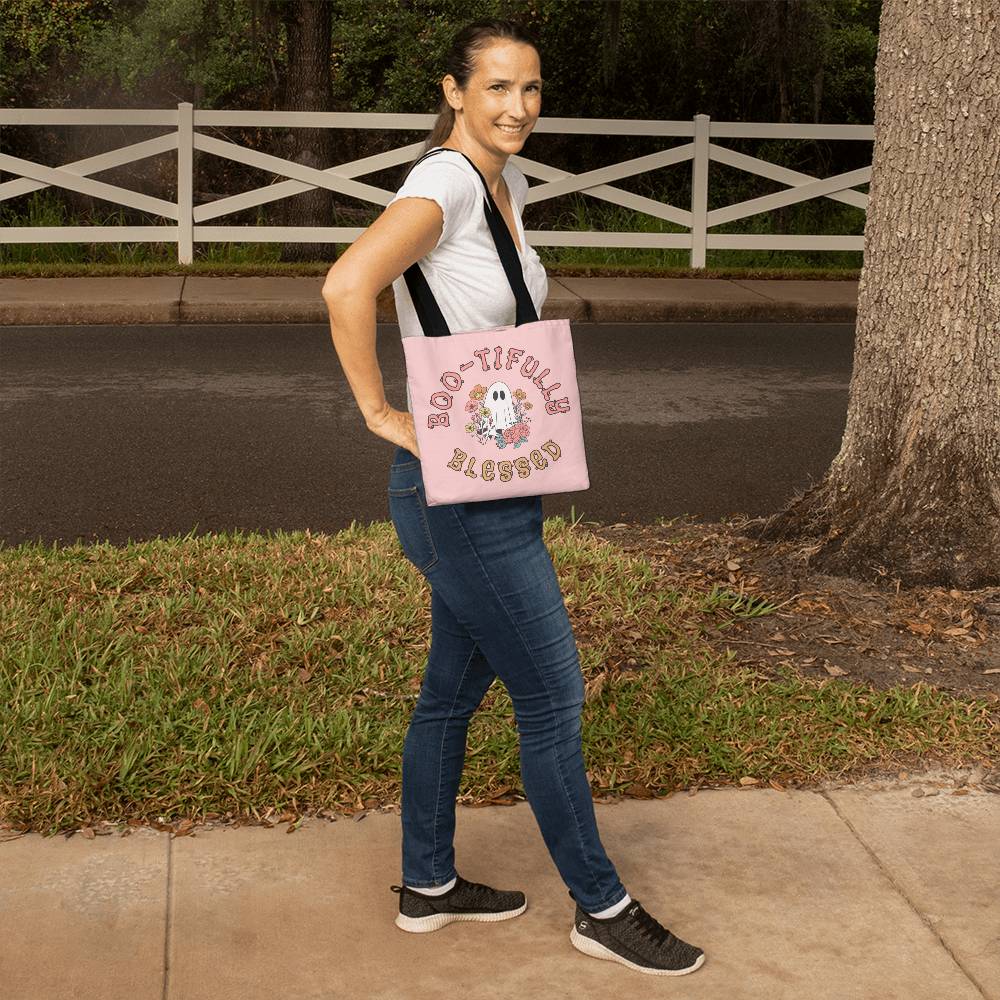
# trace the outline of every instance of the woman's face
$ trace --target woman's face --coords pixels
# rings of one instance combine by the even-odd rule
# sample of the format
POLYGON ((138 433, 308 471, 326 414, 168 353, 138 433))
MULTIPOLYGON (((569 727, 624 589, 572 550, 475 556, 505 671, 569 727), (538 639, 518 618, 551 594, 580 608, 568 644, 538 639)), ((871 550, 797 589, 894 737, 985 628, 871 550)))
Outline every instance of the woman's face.
POLYGON ((478 54, 475 70, 464 92, 458 89, 454 77, 449 74, 443 80, 450 105, 457 110, 453 135, 460 141, 470 142, 492 152, 501 159, 519 151, 540 114, 542 82, 539 57, 535 47, 523 43, 504 41, 495 43, 478 54), (516 130, 502 128, 505 125, 517 126, 516 130))

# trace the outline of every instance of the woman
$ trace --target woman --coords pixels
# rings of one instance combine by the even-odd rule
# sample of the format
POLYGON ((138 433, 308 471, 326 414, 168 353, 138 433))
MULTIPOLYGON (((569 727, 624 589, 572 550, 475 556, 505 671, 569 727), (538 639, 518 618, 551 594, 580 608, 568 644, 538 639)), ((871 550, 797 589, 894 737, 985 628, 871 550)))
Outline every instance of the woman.
POLYGON ((520 217, 529 185, 523 173, 507 159, 522 148, 540 113, 542 84, 538 49, 520 26, 508 21, 488 20, 470 23, 455 36, 443 80, 444 102, 426 147, 445 150, 419 161, 383 213, 331 268, 322 291, 330 309, 334 345, 369 430, 397 445, 389 476, 389 509, 403 552, 431 584, 432 640, 421 690, 405 739, 402 767, 402 881, 396 925, 407 931, 433 931, 455 920, 503 921, 526 910, 525 894, 467 881, 456 872, 454 858, 455 801, 463 768, 469 719, 497 675, 510 693, 519 734, 522 782, 545 843, 577 906, 570 940, 580 951, 655 975, 679 975, 698 969, 705 954, 674 936, 628 895, 600 840, 580 741, 584 686, 575 641, 551 559, 542 537, 543 514, 540 496, 426 506, 409 392, 405 414, 386 402, 375 350, 376 294, 392 281, 402 337, 423 335, 402 273, 417 260, 452 331, 483 330, 514 323, 515 303, 484 216, 482 182, 465 156, 478 166, 511 232, 538 315, 548 289, 539 255, 526 245, 520 217))

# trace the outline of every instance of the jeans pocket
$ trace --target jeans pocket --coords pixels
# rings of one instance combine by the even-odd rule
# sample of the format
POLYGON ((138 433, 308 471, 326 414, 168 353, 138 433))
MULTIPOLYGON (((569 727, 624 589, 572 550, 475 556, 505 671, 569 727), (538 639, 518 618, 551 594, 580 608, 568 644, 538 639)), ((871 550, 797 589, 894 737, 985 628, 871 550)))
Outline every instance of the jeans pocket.
POLYGON ((437 563, 439 558, 430 529, 423 500, 416 484, 403 487, 389 487, 388 494, 389 511, 404 555, 421 573, 425 573, 437 563))

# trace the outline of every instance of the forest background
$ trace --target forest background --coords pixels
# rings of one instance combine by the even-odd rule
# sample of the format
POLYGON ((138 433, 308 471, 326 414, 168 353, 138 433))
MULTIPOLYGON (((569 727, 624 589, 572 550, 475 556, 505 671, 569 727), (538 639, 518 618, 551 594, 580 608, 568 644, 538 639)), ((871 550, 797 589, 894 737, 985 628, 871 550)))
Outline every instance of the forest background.
MULTIPOLYGON (((455 30, 474 17, 510 17, 523 23, 539 42, 545 86, 542 117, 689 120, 698 113, 723 121, 872 124, 880 0, 529 0, 412 0, 382 4, 344 0, 0 0, 0 103, 7 108, 171 108, 186 100, 199 109, 436 113, 445 53, 455 30)), ((212 128, 207 133, 318 168, 349 161, 424 139, 428 130, 212 128)), ((163 127, 30 125, 0 128, 0 151, 53 166, 161 134, 163 127)), ((0 203, 0 225, 160 224, 160 217, 52 186, 0 203)), ((561 135, 534 132, 523 155, 576 173, 688 141, 644 136, 561 135)), ((528 205, 524 223, 529 229, 683 232, 682 227, 577 193, 528 205)), ((318 189, 229 215, 220 220, 232 225, 369 225, 383 207, 318 189)), ((726 140, 728 147, 823 178, 871 163, 870 141, 726 140)), ((822 198, 712 228, 715 232, 863 234, 863 210, 822 198)), ((176 262, 176 243, 155 244, 0 244, 3 270, 40 261, 176 262)), ((689 260, 685 250, 538 247, 546 266, 684 268, 689 260)), ((821 268, 856 277, 862 252, 709 251, 708 266, 713 267, 821 268)), ((329 266, 343 244, 195 244, 195 263, 317 261, 329 266)), ((195 204, 283 180, 267 172, 195 150, 195 204)), ((177 198, 176 154, 171 152, 100 172, 99 179, 170 200, 177 198)), ((713 162, 710 168, 709 209, 786 189, 781 184, 713 162)), ((616 186, 684 208, 690 205, 691 169, 687 163, 629 177, 616 186)), ((362 179, 393 191, 409 162, 362 179)))

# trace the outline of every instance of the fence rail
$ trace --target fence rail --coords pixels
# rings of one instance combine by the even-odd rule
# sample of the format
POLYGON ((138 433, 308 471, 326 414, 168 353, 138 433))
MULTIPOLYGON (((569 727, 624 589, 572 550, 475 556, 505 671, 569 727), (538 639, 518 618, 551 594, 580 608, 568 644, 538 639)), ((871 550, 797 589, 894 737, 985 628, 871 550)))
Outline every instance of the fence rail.
MULTIPOLYGON (((203 134, 198 128, 218 127, 337 128, 359 130, 430 130, 437 116, 426 114, 283 112, 196 110, 186 101, 173 110, 83 109, 0 109, 0 126, 67 125, 164 126, 171 132, 54 168, 0 152, 0 169, 18 177, 0 184, 0 202, 53 185, 169 219, 172 225, 29 227, 0 227, 0 243, 129 242, 177 242, 179 264, 192 263, 194 243, 228 241, 353 243, 365 227, 208 225, 210 220, 319 187, 385 207, 395 193, 354 178, 412 161, 423 147, 423 141, 321 170, 203 134), (195 149, 283 176, 287 180, 197 205, 193 201, 193 153, 195 149), (177 203, 93 179, 93 174, 175 149, 177 153, 177 203)), ((707 249, 800 249, 830 251, 863 250, 863 235, 783 235, 715 233, 713 227, 822 196, 866 210, 869 196, 852 188, 870 181, 871 165, 822 179, 717 145, 716 139, 769 138, 873 141, 873 126, 715 122, 701 114, 689 121, 556 118, 539 118, 533 132, 544 133, 690 138, 688 143, 581 173, 572 173, 518 154, 510 159, 528 176, 541 182, 528 188, 528 204, 577 192, 686 227, 683 233, 527 230, 526 237, 531 245, 689 249, 691 267, 704 268, 707 249), (709 163, 721 163, 787 185, 786 190, 708 211, 709 163), (652 170, 688 162, 692 163, 691 205, 684 209, 623 190, 615 182, 652 170)))

